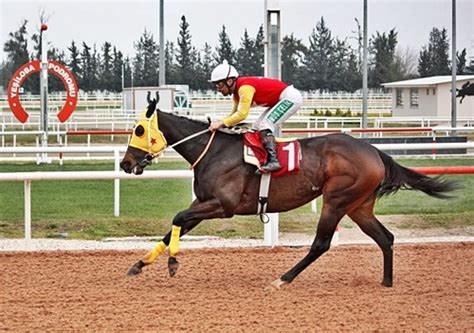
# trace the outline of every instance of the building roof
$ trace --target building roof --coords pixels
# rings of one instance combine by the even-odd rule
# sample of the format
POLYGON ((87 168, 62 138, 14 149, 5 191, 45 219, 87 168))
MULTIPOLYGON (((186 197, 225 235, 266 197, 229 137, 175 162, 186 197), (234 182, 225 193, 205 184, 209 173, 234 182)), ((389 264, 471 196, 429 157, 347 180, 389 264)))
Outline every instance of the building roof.
MULTIPOLYGON (((391 88, 414 87, 431 87, 440 84, 447 83, 452 81, 452 77, 447 75, 448 76, 435 76, 408 80, 392 82, 385 83, 381 84, 386 88, 391 88)), ((474 83, 474 75, 456 75, 456 82, 470 80, 474 83)))

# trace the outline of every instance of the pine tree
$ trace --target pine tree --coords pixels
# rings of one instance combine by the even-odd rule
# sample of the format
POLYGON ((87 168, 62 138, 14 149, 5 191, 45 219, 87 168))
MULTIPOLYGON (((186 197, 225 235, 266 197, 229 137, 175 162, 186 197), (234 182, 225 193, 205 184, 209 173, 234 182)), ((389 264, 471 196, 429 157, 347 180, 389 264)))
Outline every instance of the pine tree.
POLYGON ((465 74, 466 70, 466 61, 467 61, 466 57, 467 53, 465 48, 460 52, 462 53, 456 52, 456 60, 457 58, 456 67, 456 72, 458 75, 462 75, 465 74))
POLYGON ((226 31, 225 25, 223 25, 222 30, 219 34, 219 44, 216 48, 216 55, 215 59, 217 63, 221 63, 225 60, 227 60, 229 64, 234 64, 235 62, 235 51, 230 40, 228 35, 226 31))
MULTIPOLYGON (((2 80, 1 84, 6 88, 10 79, 14 73, 16 71, 23 65, 29 61, 28 49, 27 30, 27 25, 28 21, 24 20, 17 31, 11 32, 9 34, 9 39, 5 42, 4 47, 4 51, 6 54, 6 61, 3 67, 2 80)), ((27 91, 31 91, 31 88, 27 81, 23 86, 27 91)))
POLYGON ((294 37, 294 33, 289 36, 285 36, 282 41, 281 62, 282 60, 282 80, 285 82, 291 83, 298 87, 302 87, 302 82, 298 81, 300 69, 304 55, 308 51, 304 45, 301 40, 294 37))
POLYGON ((114 46, 113 48, 112 69, 112 86, 111 90, 115 92, 121 92, 122 90, 122 79, 125 80, 125 73, 121 71, 124 66, 123 54, 114 46))
POLYGON ((165 54, 165 62, 166 74, 167 82, 171 84, 175 84, 178 82, 177 77, 177 72, 175 60, 176 58, 176 50, 173 42, 166 41, 165 54))
POLYGON ((81 79, 79 83, 79 87, 83 90, 89 92, 94 90, 94 83, 93 68, 92 70, 93 63, 90 46, 88 46, 86 42, 82 42, 82 50, 80 58, 81 58, 82 75, 81 79))
POLYGON ((421 77, 441 75, 449 75, 451 71, 449 67, 449 41, 447 36, 447 32, 445 28, 440 30, 434 27, 430 33, 429 42, 427 46, 423 46, 419 59, 418 70, 421 77))
POLYGON ((179 35, 177 42, 178 45, 177 50, 176 58, 177 62, 176 71, 177 69, 177 84, 187 84, 191 86, 193 85, 195 77, 194 68, 193 57, 194 53, 193 48, 191 42, 191 36, 189 30, 189 25, 184 15, 181 17, 181 21, 179 35))
POLYGON ((153 38, 153 35, 145 30, 137 43, 135 43, 136 54, 134 58, 134 86, 157 86, 159 79, 158 71, 159 69, 159 47, 153 38))
POLYGON ((212 47, 207 43, 205 43, 203 50, 202 66, 202 70, 203 74, 206 79, 206 80, 210 80, 212 70, 216 65, 213 58, 212 51, 212 47))
POLYGON ((82 74, 81 61, 80 56, 80 52, 76 45, 74 41, 72 41, 70 46, 68 47, 69 55, 69 62, 67 62, 67 64, 72 73, 76 79, 77 82, 81 82, 82 74))
POLYGON ((250 39, 246 28, 243 36, 241 39, 241 47, 237 50, 235 59, 235 63, 238 71, 240 75, 245 76, 251 76, 256 75, 252 72, 254 71, 253 65, 254 61, 254 41, 250 39))
POLYGON ((397 32, 393 28, 388 34, 376 32, 375 36, 372 36, 370 45, 371 45, 370 51, 372 58, 371 69, 369 73, 369 87, 380 87, 381 82, 382 83, 393 81, 393 68, 395 56, 395 49, 398 42, 397 37, 397 32))
POLYGON ((108 42, 104 42, 102 49, 102 61, 100 64, 99 74, 100 82, 101 89, 108 91, 112 91, 114 86, 113 77, 114 76, 113 69, 113 65, 112 60, 113 62, 111 51, 112 45, 108 42))
POLYGON ((253 67, 252 71, 252 75, 259 76, 263 76, 264 74, 264 34, 263 25, 260 25, 259 29, 256 36, 254 43, 253 67))
POLYGON ((422 47, 422 49, 420 52, 418 63, 418 72, 421 78, 422 77, 428 77, 432 75, 432 65, 430 52, 428 51, 427 47, 422 47))
POLYGON ((328 89, 331 74, 330 61, 334 52, 333 39, 330 31, 326 25, 323 16, 321 19, 316 25, 316 27, 312 32, 309 39, 310 45, 308 52, 307 52, 303 61, 305 68, 305 72, 304 74, 306 78, 302 83, 302 88, 309 90, 318 90, 322 91, 328 89))

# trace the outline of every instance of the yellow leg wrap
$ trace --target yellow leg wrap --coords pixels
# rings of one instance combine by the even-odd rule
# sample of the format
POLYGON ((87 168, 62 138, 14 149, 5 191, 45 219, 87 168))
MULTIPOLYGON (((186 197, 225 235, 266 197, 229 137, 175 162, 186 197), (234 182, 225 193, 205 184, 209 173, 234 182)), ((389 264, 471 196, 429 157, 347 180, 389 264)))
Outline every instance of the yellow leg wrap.
POLYGON ((170 244, 169 249, 169 254, 172 258, 173 257, 178 253, 179 249, 179 243, 180 233, 181 227, 173 225, 172 227, 170 244))
POLYGON ((146 265, 153 263, 156 259, 166 248, 166 246, 164 242, 162 241, 160 241, 153 249, 148 252, 142 260, 146 265))

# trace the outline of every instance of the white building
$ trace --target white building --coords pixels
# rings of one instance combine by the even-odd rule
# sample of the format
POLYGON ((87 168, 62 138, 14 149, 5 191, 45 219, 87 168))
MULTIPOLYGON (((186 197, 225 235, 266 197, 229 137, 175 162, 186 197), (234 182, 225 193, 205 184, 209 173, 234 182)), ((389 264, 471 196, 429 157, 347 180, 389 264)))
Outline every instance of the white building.
MULTIPOLYGON (((400 81, 381 84, 386 88, 391 89, 392 95, 392 116, 397 117, 436 117, 451 118, 451 88, 452 76, 434 76, 431 77, 400 81)), ((474 118, 474 96, 466 96, 461 105, 460 98, 457 98, 457 118, 474 118)), ((460 75, 456 77, 457 88, 460 89, 463 84, 468 81, 474 84, 474 75, 460 75)))

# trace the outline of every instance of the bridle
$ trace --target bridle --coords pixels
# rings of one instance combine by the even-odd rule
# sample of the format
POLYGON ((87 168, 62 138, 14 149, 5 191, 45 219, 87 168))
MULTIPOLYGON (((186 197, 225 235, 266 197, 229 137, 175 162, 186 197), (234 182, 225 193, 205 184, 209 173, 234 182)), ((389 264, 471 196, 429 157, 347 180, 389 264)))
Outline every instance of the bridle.
MULTIPOLYGON (((154 158, 158 157, 162 152, 164 150, 168 147, 166 140, 162 132, 158 129, 165 143, 163 148, 159 151, 155 153, 152 152, 151 146, 150 141, 151 143, 151 121, 153 120, 153 116, 148 119, 148 141, 147 139, 148 146, 148 152, 142 160, 138 162, 138 165, 143 168, 151 164, 154 158)), ((188 136, 169 146, 170 148, 174 148, 180 144, 206 133, 210 130, 209 129, 205 129, 188 136)), ((193 165, 193 167, 199 162, 201 158, 206 152, 208 147, 206 147, 205 151, 203 153, 193 165)), ((215 132, 214 132, 209 142, 208 146, 212 140, 214 136, 215 132)))

